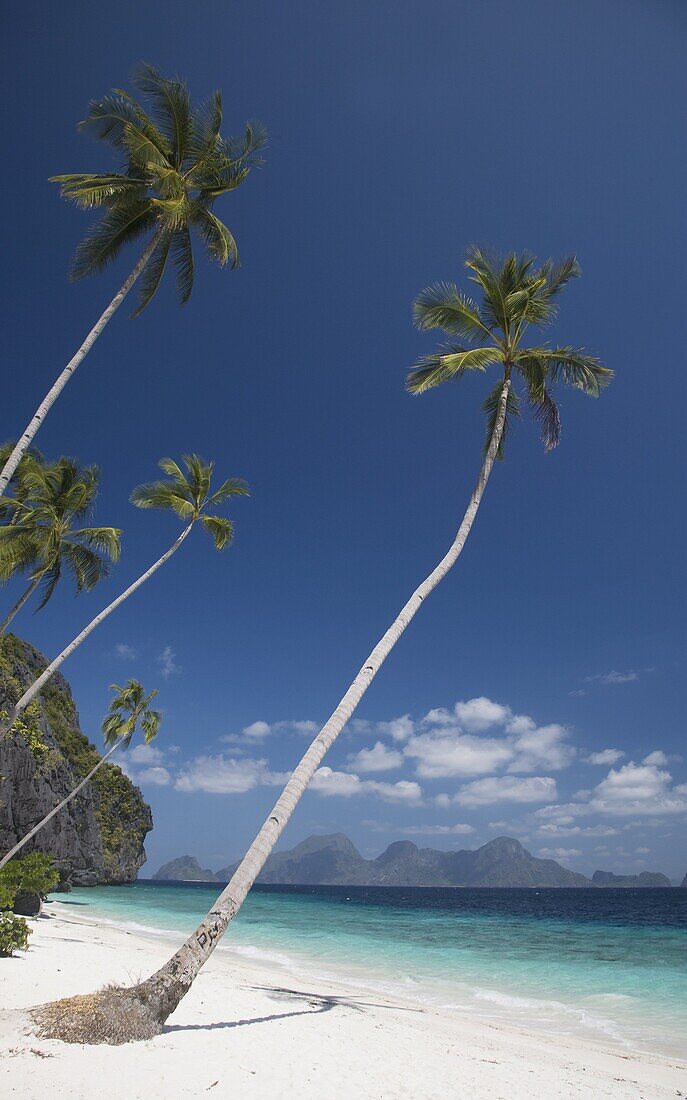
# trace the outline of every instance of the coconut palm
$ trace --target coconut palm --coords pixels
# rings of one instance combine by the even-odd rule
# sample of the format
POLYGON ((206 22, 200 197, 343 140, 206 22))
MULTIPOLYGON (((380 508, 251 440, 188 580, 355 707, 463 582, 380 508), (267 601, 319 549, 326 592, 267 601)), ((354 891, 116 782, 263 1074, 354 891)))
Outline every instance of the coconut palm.
POLYGON ((241 479, 226 479, 216 490, 210 491, 214 463, 208 463, 195 454, 183 456, 182 461, 186 469, 185 474, 176 462, 168 458, 160 459, 159 466, 167 474, 168 478, 139 486, 131 495, 132 502, 139 508, 157 508, 169 510, 184 522, 183 530, 163 555, 93 619, 46 668, 36 680, 24 693, 13 708, 4 726, 6 730, 66 660, 101 623, 132 595, 172 557, 187 538, 198 522, 209 535, 216 549, 220 551, 230 546, 233 540, 234 528, 231 521, 210 511, 233 497, 249 495, 247 487, 241 479))
POLYGON ((15 496, 3 498, 3 509, 10 522, 0 528, 0 583, 5 583, 18 573, 28 574, 29 584, 0 625, 0 635, 4 632, 18 612, 40 585, 41 595, 37 610, 42 609, 50 599, 65 569, 72 574, 77 593, 92 590, 101 579, 109 574, 109 561, 119 560, 121 531, 112 527, 80 527, 74 526, 92 514, 98 490, 99 472, 97 466, 81 467, 75 459, 63 458, 52 464, 43 463, 25 455, 20 464, 21 473, 15 496))
POLYGON ((613 373, 581 351, 544 345, 524 349, 521 341, 529 324, 542 325, 554 317, 558 293, 580 271, 574 258, 536 268, 531 257, 512 254, 500 261, 475 248, 468 251, 466 267, 481 290, 481 307, 458 291, 454 284, 441 284, 422 291, 415 304, 415 320, 421 329, 442 328, 448 335, 479 346, 471 350, 463 346, 446 348, 422 360, 408 377, 407 388, 415 394, 470 370, 485 371, 488 365, 497 365, 501 376, 485 403, 488 419, 487 443, 478 479, 455 539, 441 561, 421 583, 361 667, 355 679, 294 770, 283 791, 232 878, 200 925, 167 963, 150 978, 130 988, 105 990, 101 993, 44 1006, 34 1014, 44 1034, 77 1042, 122 1042, 154 1036, 181 1001, 239 909, 327 751, 351 717, 382 664, 423 603, 458 559, 472 526, 497 454, 502 453, 503 432, 509 415, 516 411, 512 387, 514 370, 523 378, 529 399, 542 426, 545 448, 550 448, 558 439, 558 418, 551 408, 550 385, 560 380, 596 397, 613 373))
POLYGON ((144 744, 148 745, 157 735, 162 719, 161 713, 150 708, 150 702, 159 694, 155 689, 146 695, 141 682, 130 678, 123 688, 116 684, 110 685, 115 694, 102 725, 105 744, 108 750, 72 791, 63 799, 7 853, 0 860, 0 869, 11 859, 66 805, 78 794, 119 747, 127 750, 139 724, 144 736, 144 744))
POLYGON ((71 273, 75 280, 103 270, 128 243, 147 237, 142 253, 125 281, 47 394, 4 465, 0 479, 0 496, 52 405, 137 280, 141 277, 139 302, 134 317, 150 304, 170 260, 176 269, 176 281, 182 305, 189 300, 195 278, 191 231, 198 235, 211 259, 224 266, 238 267, 239 255, 234 236, 212 210, 217 199, 240 186, 253 168, 259 165, 267 134, 259 123, 249 122, 242 140, 221 137, 222 103, 218 90, 208 100, 192 109, 188 89, 181 81, 165 79, 153 66, 143 64, 133 83, 144 98, 145 107, 124 90, 115 89, 101 100, 91 102, 88 115, 78 128, 113 147, 119 159, 124 162, 124 171, 101 174, 79 173, 51 177, 60 187, 62 196, 83 209, 102 208, 105 214, 78 246, 71 273))

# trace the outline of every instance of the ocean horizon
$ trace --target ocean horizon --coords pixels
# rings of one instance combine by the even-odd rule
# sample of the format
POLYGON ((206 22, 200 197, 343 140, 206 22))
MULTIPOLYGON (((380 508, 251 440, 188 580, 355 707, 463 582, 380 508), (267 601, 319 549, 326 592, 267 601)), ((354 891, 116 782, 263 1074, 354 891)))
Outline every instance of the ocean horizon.
MULTIPOLYGON (((356 887, 263 885, 254 887, 218 949, 251 959, 286 975, 343 980, 388 996, 561 1035, 581 1035, 625 1048, 687 1059, 687 891, 678 889, 356 887)), ((53 895, 51 901, 89 919, 146 934, 174 939, 186 937, 210 908, 219 891, 218 884, 140 880, 128 886, 76 888, 68 895, 53 895)))

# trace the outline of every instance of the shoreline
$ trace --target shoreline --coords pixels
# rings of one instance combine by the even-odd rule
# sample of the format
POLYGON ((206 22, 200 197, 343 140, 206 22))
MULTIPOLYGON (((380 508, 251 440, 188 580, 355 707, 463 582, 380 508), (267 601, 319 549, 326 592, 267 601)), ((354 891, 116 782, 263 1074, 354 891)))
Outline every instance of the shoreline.
POLYGON ((602 1042, 533 1031, 372 991, 345 980, 288 974, 266 961, 242 956, 230 949, 216 952, 158 1038, 137 1045, 81 1047, 41 1040, 28 1032, 22 1010, 50 999, 88 992, 110 982, 127 983, 148 975, 167 958, 176 937, 126 929, 58 910, 55 902, 46 914, 30 922, 33 930, 29 952, 1 963, 3 1001, 0 1016, 0 1080, 3 1094, 26 1098, 53 1096, 92 1097, 94 1080, 106 1080, 109 1098, 135 1100, 153 1095, 202 1096, 209 1088, 215 1096, 300 1097, 336 1100, 343 1095, 431 1100, 469 1093, 477 1100, 592 1096, 665 1098, 687 1093, 687 1065, 675 1059, 609 1047, 602 1042))

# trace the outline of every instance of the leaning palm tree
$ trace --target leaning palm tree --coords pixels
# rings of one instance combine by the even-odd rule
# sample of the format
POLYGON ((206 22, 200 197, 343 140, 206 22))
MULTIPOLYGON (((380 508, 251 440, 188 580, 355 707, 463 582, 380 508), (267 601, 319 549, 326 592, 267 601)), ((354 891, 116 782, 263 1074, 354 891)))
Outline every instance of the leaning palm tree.
POLYGON ((543 325, 555 316, 557 294, 580 271, 574 258, 535 269, 533 258, 512 254, 500 261, 475 248, 469 250, 466 266, 481 290, 482 306, 461 294, 453 284, 441 284, 424 290, 415 303, 415 320, 421 329, 438 328, 477 347, 452 346, 422 360, 408 377, 408 389, 415 394, 470 370, 485 371, 488 365, 498 365, 501 377, 485 402, 488 420, 486 448, 479 476, 456 536, 447 553, 415 591, 370 654, 336 708, 295 769, 275 805, 232 878, 204 920, 168 962, 150 978, 131 988, 107 989, 93 996, 71 998, 35 1010, 35 1018, 44 1034, 75 1042, 122 1042, 154 1036, 181 1001, 239 909, 327 751, 351 717, 382 664, 422 604, 455 563, 462 550, 477 513, 494 461, 502 451, 503 434, 509 413, 514 413, 513 372, 523 381, 535 413, 542 425, 546 449, 558 442, 558 418, 551 410, 550 384, 561 380, 595 397, 613 373, 582 351, 545 345, 524 348, 521 341, 529 324, 543 325))
POLYGON ((233 542, 234 526, 229 519, 208 512, 233 497, 249 495, 247 487, 241 479, 226 479, 213 493, 210 486, 215 463, 208 463, 194 453, 183 457, 186 474, 173 459, 165 458, 158 463, 168 478, 139 486, 132 494, 131 499, 136 506, 142 508, 158 508, 172 511, 185 525, 179 536, 163 555, 93 619, 46 668, 27 689, 12 709, 2 728, 6 732, 19 715, 66 660, 101 623, 132 595, 172 557, 189 535, 198 522, 210 536, 216 549, 222 551, 233 542))
POLYGON ((121 531, 112 527, 76 527, 93 512, 98 490, 99 471, 96 466, 82 467, 72 458, 61 458, 51 465, 23 456, 17 495, 3 498, 3 510, 10 518, 8 523, 0 528, 0 583, 5 583, 19 573, 28 574, 28 585, 0 625, 0 634, 4 633, 15 616, 40 585, 41 595, 37 610, 42 609, 50 599, 65 569, 71 573, 78 593, 92 590, 99 581, 109 574, 109 561, 119 560, 121 531))
POLYGON ((157 735, 162 719, 160 712, 151 709, 150 703, 158 694, 156 689, 146 695, 143 687, 139 681, 130 678, 124 687, 114 684, 110 687, 115 694, 101 727, 108 750, 70 793, 63 799, 6 854, 0 860, 0 869, 11 859, 58 813, 78 794, 119 747, 127 750, 139 724, 144 736, 144 744, 149 744, 157 735))
POLYGON ((143 65, 133 81, 144 98, 146 108, 124 90, 115 89, 101 100, 91 102, 88 115, 78 128, 112 146, 124 164, 124 171, 101 174, 79 173, 51 177, 61 187, 61 195, 83 209, 103 208, 104 214, 78 247, 71 271, 74 280, 102 271, 127 244, 146 236, 145 246, 131 273, 52 386, 5 463, 0 478, 0 497, 4 493, 12 474, 53 404, 137 280, 141 277, 139 302, 134 317, 151 302, 170 260, 174 263, 181 304, 188 302, 195 278, 191 230, 199 236, 211 258, 221 266, 240 264, 238 249, 232 233, 212 210, 217 198, 239 187, 253 168, 259 166, 267 135, 260 123, 249 122, 242 140, 221 137, 222 109, 221 94, 216 90, 208 101, 192 108, 188 89, 181 81, 165 79, 153 66, 143 65))

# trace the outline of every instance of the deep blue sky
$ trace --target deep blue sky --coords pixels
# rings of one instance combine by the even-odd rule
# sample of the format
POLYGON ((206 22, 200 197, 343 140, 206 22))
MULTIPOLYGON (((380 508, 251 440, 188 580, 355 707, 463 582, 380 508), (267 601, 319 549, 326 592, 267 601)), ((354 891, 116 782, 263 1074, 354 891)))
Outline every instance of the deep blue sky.
POLYGON ((580 869, 661 867, 676 877, 686 870, 683 762, 685 650, 683 354, 687 10, 679 0, 526 0, 522 2, 296 2, 120 4, 110 20, 90 3, 6 3, 2 68, 4 172, 2 437, 16 434, 134 261, 131 250, 108 273, 74 286, 66 278, 67 263, 90 217, 61 203, 49 174, 111 167, 110 152, 75 131, 89 99, 126 84, 139 58, 187 78, 195 98, 223 89, 226 133, 257 116, 271 132, 267 165, 217 206, 242 248, 243 268, 232 274, 201 263, 191 304, 179 311, 170 285, 135 322, 120 310, 36 440, 47 455, 70 453, 103 469, 97 520, 126 530, 122 563, 94 594, 74 599, 66 583, 46 611, 16 621, 18 631, 50 656, 176 537, 174 520, 127 504, 132 486, 154 475, 157 458, 195 449, 217 461, 218 475, 246 477, 254 497, 235 506, 237 544, 220 557, 201 533, 66 665, 85 729, 96 741, 111 682, 133 674, 159 689, 165 719, 156 774, 130 763, 155 811, 148 870, 185 851, 216 867, 241 854, 277 793, 268 778, 294 765, 307 740, 286 725, 250 743, 240 732, 251 723, 325 720, 381 631, 451 541, 481 457, 483 380, 411 399, 402 388, 406 368, 437 341, 412 330, 410 305, 423 285, 450 278, 465 284, 462 256, 469 241, 551 255, 577 252, 585 274, 565 295, 552 339, 584 346, 617 372, 616 382, 597 403, 571 391, 563 395, 564 443, 546 457, 527 418, 518 426, 458 568, 426 605, 374 683, 358 714, 369 726, 345 735, 326 764, 370 784, 352 795, 308 793, 282 843, 342 828, 370 855, 405 832, 437 846, 471 846, 506 831, 580 869), (505 713, 489 728, 469 717, 452 719, 438 778, 425 775, 440 732, 423 714, 485 696, 553 731, 577 752, 522 761, 505 713), (507 802, 505 781, 465 794, 466 784, 520 767, 559 784, 555 807, 588 790, 572 807, 533 816, 545 802, 507 802), (380 741, 404 759, 386 771, 364 773, 347 757, 380 741), (501 764, 465 774, 466 734, 504 752, 501 764), (419 782, 422 804, 405 801, 374 783, 419 782), (247 793, 190 793, 177 787, 207 787, 212 776, 223 786, 257 782, 247 793), (382 724, 408 712, 415 722, 397 742, 382 724), (614 764, 588 764, 584 757, 609 747, 624 753, 614 764), (160 656, 169 646, 177 669, 164 677, 160 656), (473 831, 431 833, 429 827, 457 825, 473 831))

